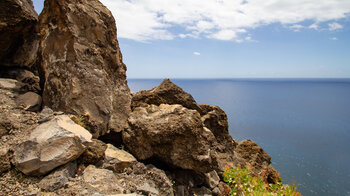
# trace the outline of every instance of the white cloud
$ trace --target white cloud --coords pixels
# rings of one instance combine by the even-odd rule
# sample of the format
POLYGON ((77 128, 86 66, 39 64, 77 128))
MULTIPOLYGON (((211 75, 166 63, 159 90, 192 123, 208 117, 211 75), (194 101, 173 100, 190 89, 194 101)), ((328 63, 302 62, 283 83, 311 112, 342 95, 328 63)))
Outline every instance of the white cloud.
POLYGON ((294 24, 290 26, 289 27, 289 28, 296 32, 300 32, 300 30, 304 28, 304 26, 299 24, 294 24))
POLYGON ((330 40, 337 41, 339 39, 337 37, 334 37, 330 38, 330 40))
MULTIPOLYGON (((142 41, 160 39, 174 39, 175 37, 186 38, 184 37, 199 38, 204 37, 223 40, 242 40, 240 33, 244 35, 243 29, 246 33, 251 29, 270 24, 278 23, 297 31, 304 28, 298 28, 299 22, 310 21, 315 22, 308 28, 317 29, 319 24, 336 20, 348 17, 350 12, 350 0, 245 0, 101 0, 112 12, 116 19, 119 37, 142 41)), ((334 22, 329 24, 329 30, 336 30, 343 27, 338 23, 334 22)))
POLYGON ((202 54, 198 52, 193 52, 194 55, 199 56, 202 54))
POLYGON ((344 28, 343 27, 342 25, 336 22, 332 22, 334 23, 329 23, 328 26, 330 31, 334 31, 340 29, 344 28))
POLYGON ((320 29, 319 28, 319 27, 317 23, 312 23, 314 24, 311 24, 308 28, 316 30, 320 29))

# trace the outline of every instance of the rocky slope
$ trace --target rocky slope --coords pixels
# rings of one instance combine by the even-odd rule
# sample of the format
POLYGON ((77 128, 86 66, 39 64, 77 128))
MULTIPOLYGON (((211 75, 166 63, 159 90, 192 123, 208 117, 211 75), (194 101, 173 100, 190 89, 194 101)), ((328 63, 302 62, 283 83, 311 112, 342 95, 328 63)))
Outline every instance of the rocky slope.
POLYGON ((272 159, 255 142, 248 140, 237 142, 229 134, 226 113, 217 106, 196 103, 192 96, 167 79, 152 90, 139 92, 132 96, 127 85, 124 65, 116 36, 116 28, 114 19, 109 10, 97 0, 46 0, 44 9, 38 19, 30 0, 5 1, 0 2, 0 34, 9 36, 0 36, 0 41, 5 47, 0 52, 1 61, 0 82, 0 195, 189 195, 225 195, 229 193, 227 186, 221 181, 222 173, 225 166, 247 166, 252 168, 252 173, 263 177, 265 181, 272 183, 279 180, 279 175, 270 164, 272 159))

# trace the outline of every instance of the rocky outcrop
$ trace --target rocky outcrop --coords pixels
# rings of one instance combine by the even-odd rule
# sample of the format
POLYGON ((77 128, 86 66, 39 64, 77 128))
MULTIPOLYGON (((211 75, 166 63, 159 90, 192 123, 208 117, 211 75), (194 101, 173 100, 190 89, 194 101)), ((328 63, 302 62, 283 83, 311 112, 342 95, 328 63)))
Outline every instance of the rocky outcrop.
POLYGON ((97 0, 58 0, 54 1, 45 1, 44 9, 39 17, 40 31, 42 38, 40 45, 41 65, 41 69, 44 74, 45 85, 43 91, 43 104, 55 110, 59 110, 68 113, 85 116, 89 130, 92 132, 95 138, 106 133, 111 130, 118 132, 127 128, 127 120, 130 109, 130 93, 126 79, 126 67, 122 61, 122 57, 116 37, 116 30, 115 21, 110 11, 97 0))
POLYGON ((38 16, 34 9, 33 4, 31 0, 0 0, 0 46, 1 44, 0 53, 0 66, 2 70, 0 72, 6 67, 25 67, 30 68, 34 64, 36 60, 38 47, 40 39, 37 30, 36 26, 38 21, 38 16))
POLYGON ((129 117, 130 130, 123 132, 123 140, 128 149, 140 160, 144 160, 152 158, 160 160, 172 166, 201 172, 207 172, 212 165, 210 146, 211 146, 209 137, 213 134, 207 129, 203 128, 200 114, 195 110, 191 110, 179 105, 175 105, 161 104, 160 106, 152 105, 147 105, 147 107, 136 107, 129 117))
POLYGON ((17 168, 24 173, 30 175, 43 175, 55 168, 78 158, 84 151, 88 143, 91 142, 91 135, 87 130, 76 124, 67 116, 63 115, 64 116, 59 116, 48 122, 42 124, 35 128, 31 134, 30 139, 18 145, 14 153, 14 163, 17 168))
POLYGON ((159 106, 161 104, 179 104, 189 109, 197 110, 197 111, 201 113, 201 109, 197 104, 193 97, 182 89, 173 83, 168 79, 165 79, 163 82, 156 87, 150 90, 143 90, 138 92, 132 97, 132 101, 131 105, 132 109, 147 104, 151 105, 151 104, 159 106))

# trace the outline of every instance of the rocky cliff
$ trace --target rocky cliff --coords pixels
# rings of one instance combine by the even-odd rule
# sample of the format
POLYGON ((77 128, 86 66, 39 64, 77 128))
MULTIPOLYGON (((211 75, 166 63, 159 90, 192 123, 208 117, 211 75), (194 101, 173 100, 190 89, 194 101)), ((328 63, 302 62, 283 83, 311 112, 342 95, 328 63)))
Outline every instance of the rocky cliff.
POLYGON ((262 176, 266 182, 273 183, 279 180, 279 175, 270 164, 272 159, 255 142, 248 140, 237 142, 229 134, 226 113, 217 106, 205 104, 197 104, 193 97, 168 79, 151 90, 139 92, 132 96, 127 85, 125 69, 117 39, 115 22, 111 12, 97 0, 46 0, 44 9, 38 19, 30 0, 5 1, 0 2, 0 35, 0 41, 4 46, 0 52, 1 62, 0 101, 0 195, 117 195, 121 194, 136 195, 224 195, 229 194, 227 185, 222 182, 222 173, 225 166, 249 166, 253 175, 262 176))

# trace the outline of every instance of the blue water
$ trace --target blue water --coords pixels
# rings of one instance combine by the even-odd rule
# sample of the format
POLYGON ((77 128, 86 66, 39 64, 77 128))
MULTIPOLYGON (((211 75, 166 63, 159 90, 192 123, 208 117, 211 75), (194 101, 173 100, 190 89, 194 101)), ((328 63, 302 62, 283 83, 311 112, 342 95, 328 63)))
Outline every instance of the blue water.
MULTIPOLYGON (((220 106, 228 116, 230 134, 237 140, 250 139, 256 141, 272 158, 272 165, 281 173, 284 183, 295 184, 300 192, 304 195, 318 196, 327 195, 350 195, 350 79, 309 79, 305 80, 299 79, 222 79, 216 80, 212 79, 202 80, 174 79, 173 82, 181 87, 192 95, 198 103, 206 103, 220 106)), ((132 91, 147 90, 157 86, 162 80, 129 79, 128 84, 132 91)))

